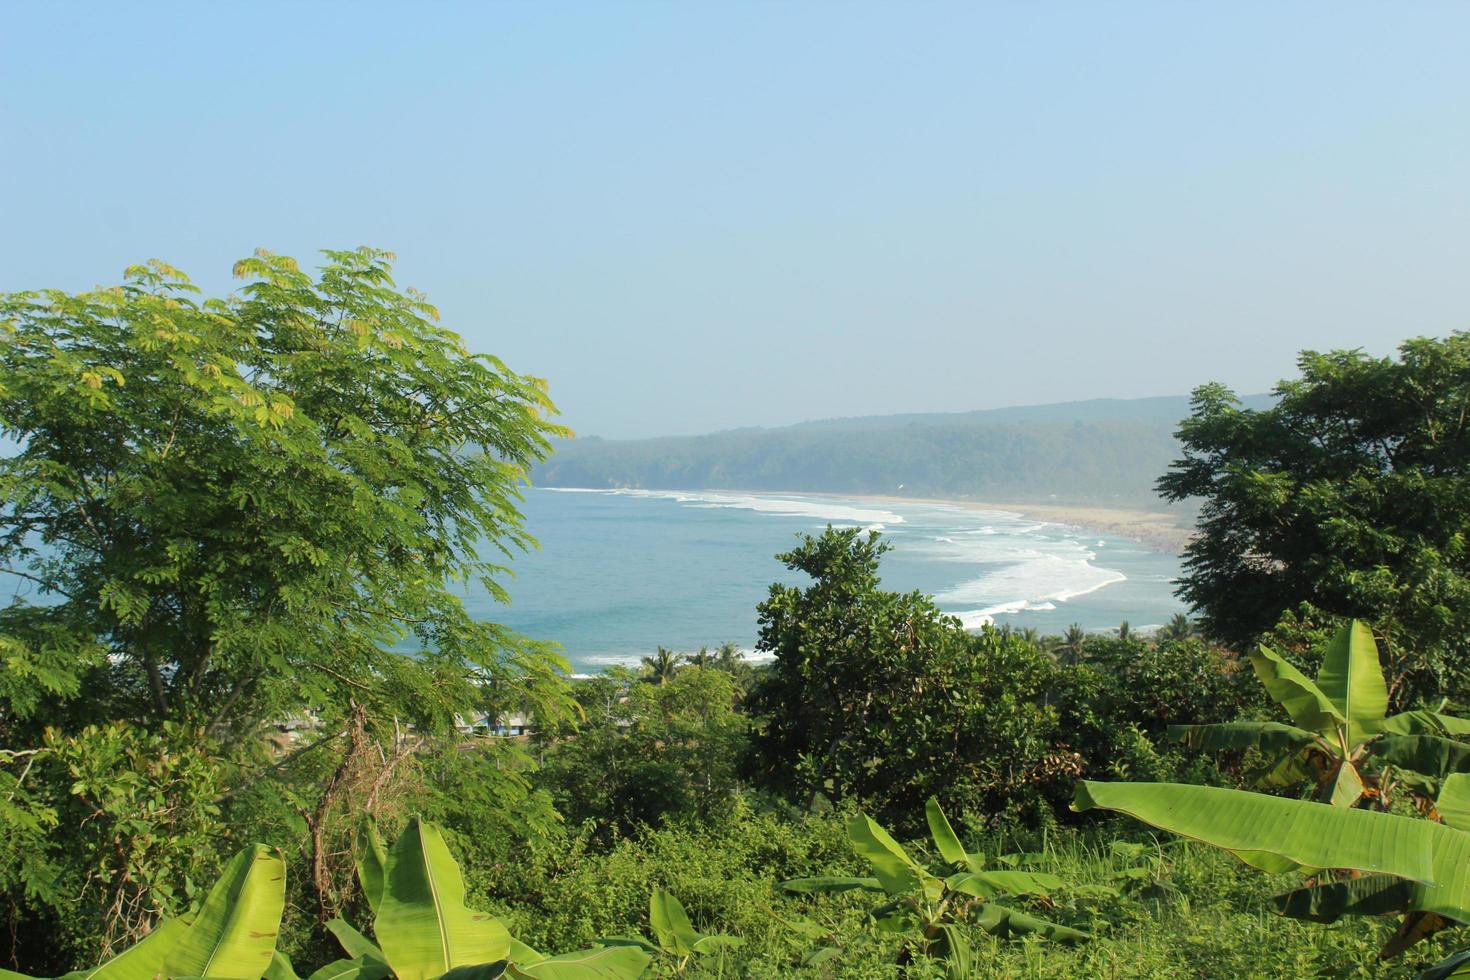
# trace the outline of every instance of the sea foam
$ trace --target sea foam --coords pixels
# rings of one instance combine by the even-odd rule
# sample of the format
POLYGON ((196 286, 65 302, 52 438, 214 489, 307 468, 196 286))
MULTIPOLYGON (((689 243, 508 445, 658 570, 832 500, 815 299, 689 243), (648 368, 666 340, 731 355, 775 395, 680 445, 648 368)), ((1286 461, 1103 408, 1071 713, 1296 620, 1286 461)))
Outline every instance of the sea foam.
POLYGON ((860 507, 820 498, 795 498, 761 494, 744 494, 666 490, 624 489, 548 488, 564 492, 601 493, 624 496, 671 500, 686 505, 707 509, 742 509, 778 517, 804 518, 823 521, 852 523, 873 530, 883 530, 884 525, 905 523, 905 517, 891 511, 860 507))

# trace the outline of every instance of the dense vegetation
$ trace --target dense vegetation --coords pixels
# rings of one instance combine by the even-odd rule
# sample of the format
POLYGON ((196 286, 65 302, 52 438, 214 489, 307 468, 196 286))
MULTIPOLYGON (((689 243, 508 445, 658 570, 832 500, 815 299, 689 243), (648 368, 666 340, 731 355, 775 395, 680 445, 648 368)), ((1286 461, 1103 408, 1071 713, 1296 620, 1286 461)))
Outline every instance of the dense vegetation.
POLYGON ((680 976, 820 977, 1413 975, 1466 942, 1456 925, 1470 921, 1470 748, 1459 539, 1466 450, 1453 423, 1465 393, 1460 337, 1408 344, 1400 361, 1309 355, 1274 407, 1244 411, 1216 388, 1201 391, 1167 489, 1206 497, 1204 531, 1187 586, 1208 614, 1152 635, 967 631, 924 596, 881 588, 881 536, 832 528, 776 557, 807 580, 773 587, 759 609, 764 666, 752 667, 733 651, 655 652, 643 664, 572 684, 553 651, 464 614, 455 587, 471 575, 497 589, 498 562, 532 542, 516 511, 518 487, 558 433, 541 385, 463 347, 420 296, 393 286, 384 253, 334 252, 315 278, 267 254, 240 263, 244 296, 196 303, 183 276, 160 264, 130 270, 123 287, 86 294, 24 293, 0 299, 0 426, 10 443, 0 467, 0 552, 19 593, 0 620, 0 964, 35 975, 346 980, 680 976), (1252 567, 1274 575, 1278 593, 1243 587, 1239 619, 1218 576, 1252 567), (1396 433, 1372 435, 1363 396, 1382 392, 1396 433), (1313 411, 1387 455, 1309 429, 1313 411), (529 738, 498 731, 510 712, 532 719, 529 738))
MULTIPOLYGON (((1189 404, 1182 397, 1129 401, 1099 401, 955 414, 895 416, 833 420, 768 430, 738 430, 702 436, 618 441, 588 438, 559 442, 555 455, 535 470, 537 483, 552 486, 808 491, 945 496, 1004 502, 1053 500, 1061 502, 1159 507, 1152 481, 1179 451, 1173 430, 1189 404)), ((1248 404, 1267 404, 1259 397, 1248 404)))
POLYGON ((1391 696, 1399 704, 1457 694, 1470 680, 1470 480, 1470 334, 1458 333, 1444 340, 1415 339, 1404 344, 1398 358, 1373 358, 1359 351, 1302 354, 1300 379, 1281 384, 1274 407, 1249 411, 1223 385, 1205 385, 1194 394, 1192 415, 1180 427, 1184 453, 1158 485, 1173 500, 1202 499, 1201 532, 1188 548, 1183 596, 1200 609, 1210 634, 1243 648, 1290 611, 1312 620, 1315 612, 1372 620, 1387 639, 1386 656, 1397 665, 1391 696))

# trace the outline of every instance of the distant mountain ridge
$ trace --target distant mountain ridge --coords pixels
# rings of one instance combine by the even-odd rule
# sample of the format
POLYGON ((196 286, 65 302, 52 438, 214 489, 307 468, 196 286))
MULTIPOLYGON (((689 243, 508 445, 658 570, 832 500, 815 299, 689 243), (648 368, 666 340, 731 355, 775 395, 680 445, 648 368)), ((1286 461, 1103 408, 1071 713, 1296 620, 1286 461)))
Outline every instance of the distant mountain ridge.
MULTIPOLYGON (((778 428, 738 429, 704 435, 627 440, 575 439, 559 443, 553 457, 533 472, 533 482, 539 486, 608 488, 727 489, 949 497, 989 501, 1160 507, 1152 485, 1179 452, 1174 432, 1191 409, 1188 395, 1137 399, 1103 399, 951 413, 923 413, 816 420, 778 428)), ((1243 396, 1244 407, 1260 409, 1272 403, 1270 395, 1243 396)))

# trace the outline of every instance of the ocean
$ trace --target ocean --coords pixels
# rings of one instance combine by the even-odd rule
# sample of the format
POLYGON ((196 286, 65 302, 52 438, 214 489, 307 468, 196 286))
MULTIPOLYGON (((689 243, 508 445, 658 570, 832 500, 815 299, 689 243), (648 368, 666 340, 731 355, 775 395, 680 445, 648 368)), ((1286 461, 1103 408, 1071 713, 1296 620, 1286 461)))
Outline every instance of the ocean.
POLYGON ((757 638, 757 606, 773 582, 800 583, 805 576, 786 570, 773 556, 828 525, 869 528, 894 545, 881 566, 883 587, 899 591, 920 590, 973 628, 989 621, 1058 634, 1075 622, 1092 631, 1112 630, 1125 619, 1136 629, 1155 628, 1186 607, 1172 594, 1181 561, 1129 540, 1001 512, 924 502, 896 502, 804 495, 633 490, 615 491, 536 488, 528 491, 522 510, 541 548, 513 560, 514 577, 504 581, 512 602, 504 606, 476 588, 464 596, 470 612, 536 638, 560 643, 575 672, 592 672, 612 663, 634 663, 661 645, 684 653, 730 641, 749 651, 757 638))

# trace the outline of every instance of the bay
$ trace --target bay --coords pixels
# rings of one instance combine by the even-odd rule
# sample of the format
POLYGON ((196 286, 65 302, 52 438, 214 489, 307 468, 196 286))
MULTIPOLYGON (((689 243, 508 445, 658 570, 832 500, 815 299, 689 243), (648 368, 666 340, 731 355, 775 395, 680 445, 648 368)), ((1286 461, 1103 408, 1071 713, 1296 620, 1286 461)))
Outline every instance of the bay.
POLYGON ((757 639, 757 607, 773 581, 801 582, 805 577, 786 570, 773 556, 830 525, 869 528, 894 545, 881 567, 884 588, 923 591, 972 628, 989 621, 1058 634, 1074 621, 1090 631, 1114 630, 1123 619, 1141 631, 1161 624, 1186 607, 1172 594, 1181 561, 1125 538, 1095 534, 1075 526, 1031 520, 1015 513, 933 503, 801 495, 719 492, 536 489, 528 490, 522 511, 541 549, 515 558, 506 586, 513 601, 503 606, 476 588, 464 596, 471 612, 536 638, 559 642, 576 672, 591 672, 613 663, 634 663, 660 645, 685 652, 730 641, 749 651, 757 639))

